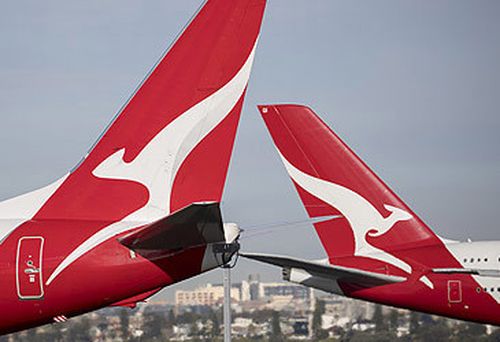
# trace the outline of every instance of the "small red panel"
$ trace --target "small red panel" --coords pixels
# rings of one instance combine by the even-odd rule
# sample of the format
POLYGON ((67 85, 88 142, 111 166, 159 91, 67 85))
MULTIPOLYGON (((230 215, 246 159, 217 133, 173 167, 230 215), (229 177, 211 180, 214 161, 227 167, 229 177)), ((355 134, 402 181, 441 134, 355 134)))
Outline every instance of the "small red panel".
POLYGON ((449 303, 461 303, 462 301, 462 294, 461 281, 457 280, 451 280, 449 281, 448 282, 448 299, 449 303))
POLYGON ((17 252, 16 271, 16 282, 18 295, 20 299, 27 300, 39 299, 43 298, 42 259, 43 245, 44 241, 42 237, 24 237, 19 240, 17 252))

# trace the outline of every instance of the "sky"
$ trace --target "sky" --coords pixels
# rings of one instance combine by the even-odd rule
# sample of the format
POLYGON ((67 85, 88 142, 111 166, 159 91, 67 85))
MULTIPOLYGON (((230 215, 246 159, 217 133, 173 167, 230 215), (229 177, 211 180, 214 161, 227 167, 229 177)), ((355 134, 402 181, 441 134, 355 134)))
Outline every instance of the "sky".
MULTIPOLYGON (((307 216, 278 157, 256 108, 260 103, 303 103, 312 107, 435 231, 444 237, 462 240, 500 239, 497 215, 500 201, 500 2, 493 0, 467 1, 463 0, 403 1, 269 0, 223 200, 223 213, 226 221, 239 223, 246 231, 242 238, 243 251, 294 255, 303 258, 322 258, 324 253, 312 227, 306 223, 273 227, 276 223, 306 221, 307 216)), ((0 199, 5 199, 46 185, 65 174, 79 161, 143 78, 201 4, 200 0, 167 1, 163 0, 90 0, 83 2, 23 0, 3 3, 0 15, 0 199)), ((250 273, 260 273, 263 280, 280 280, 280 269, 241 260, 232 275, 237 282, 250 273)), ((175 289, 192 287, 208 282, 221 282, 222 271, 213 271, 167 289, 161 296, 170 298, 175 289)))

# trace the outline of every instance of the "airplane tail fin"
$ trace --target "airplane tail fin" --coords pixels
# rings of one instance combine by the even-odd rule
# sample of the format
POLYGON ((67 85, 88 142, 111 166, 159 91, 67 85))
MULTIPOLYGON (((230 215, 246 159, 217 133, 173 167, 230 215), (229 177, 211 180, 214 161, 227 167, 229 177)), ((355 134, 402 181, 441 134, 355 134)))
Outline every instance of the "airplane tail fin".
POLYGON ((408 256, 399 255, 398 251, 442 243, 439 239, 426 225, 310 108, 299 105, 261 105, 259 109, 289 174, 310 217, 315 219, 315 229, 332 263, 342 263, 346 266, 362 265, 361 259, 379 262, 376 266, 392 265, 407 272, 411 271, 408 256))
POLYGON ((219 202, 221 199, 240 115, 254 57, 266 0, 208 0, 136 91, 86 157, 69 176, 40 212, 40 216, 51 218, 60 216, 99 220, 115 220, 135 211, 133 219, 147 221, 158 219, 187 206, 194 202, 219 202))
POLYGON ((46 284, 49 284, 70 265, 98 245, 114 237, 162 219, 193 203, 206 202, 220 202, 222 195, 244 98, 248 83, 266 3, 266 0, 207 0, 179 37, 164 55, 123 108, 86 157, 70 174, 51 186, 0 204, 0 217, 13 216, 12 224, 0 227, 0 242, 5 241, 21 224, 28 229, 31 222, 39 222, 37 229, 55 241, 61 240, 51 222, 69 221, 73 223, 70 236, 61 241, 57 253, 66 257, 52 272, 46 284), (28 208, 10 212, 10 208, 28 208))

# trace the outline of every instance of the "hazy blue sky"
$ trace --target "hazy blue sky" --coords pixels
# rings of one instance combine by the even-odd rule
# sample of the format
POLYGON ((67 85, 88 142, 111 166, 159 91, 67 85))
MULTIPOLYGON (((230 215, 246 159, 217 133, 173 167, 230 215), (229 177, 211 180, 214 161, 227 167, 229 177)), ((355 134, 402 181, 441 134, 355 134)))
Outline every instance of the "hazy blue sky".
MULTIPOLYGON (((224 214, 227 220, 238 222, 244 227, 274 222, 305 220, 306 214, 276 154, 255 106, 264 102, 296 102, 311 105, 437 233, 450 238, 499 239, 500 174, 500 1, 394 1, 270 0, 268 6, 224 199, 224 214)), ((0 197, 4 199, 49 183, 65 173, 77 163, 157 59, 200 5, 200 0, 169 1, 91 0, 80 2, 48 0, 4 2, 0 14, 0 197)), ((259 235, 249 229, 242 241, 244 250, 291 254, 301 257, 323 257, 322 252, 311 226, 301 225, 259 235)), ((242 261, 234 274, 238 280, 252 272, 259 272, 267 279, 279 279, 280 270, 242 261)), ((184 287, 207 281, 219 281, 221 274, 215 271, 179 286, 184 287)))

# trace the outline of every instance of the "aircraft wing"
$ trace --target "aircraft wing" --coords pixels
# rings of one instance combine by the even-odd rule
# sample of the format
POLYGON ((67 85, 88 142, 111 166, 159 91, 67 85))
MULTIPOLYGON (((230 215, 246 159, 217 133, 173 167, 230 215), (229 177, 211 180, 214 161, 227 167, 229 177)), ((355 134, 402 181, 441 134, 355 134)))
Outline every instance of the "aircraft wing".
POLYGON ((403 282, 407 278, 365 271, 353 268, 325 264, 313 261, 304 260, 283 256, 260 254, 239 254, 242 256, 247 258, 282 267, 285 269, 298 269, 305 270, 313 276, 360 285, 364 287, 371 287, 403 282))
POLYGON ((215 202, 207 203, 194 203, 164 218, 150 224, 139 230, 119 239, 121 244, 135 251, 170 251, 174 252, 188 248, 226 241, 225 233, 220 210, 220 204, 215 202))

